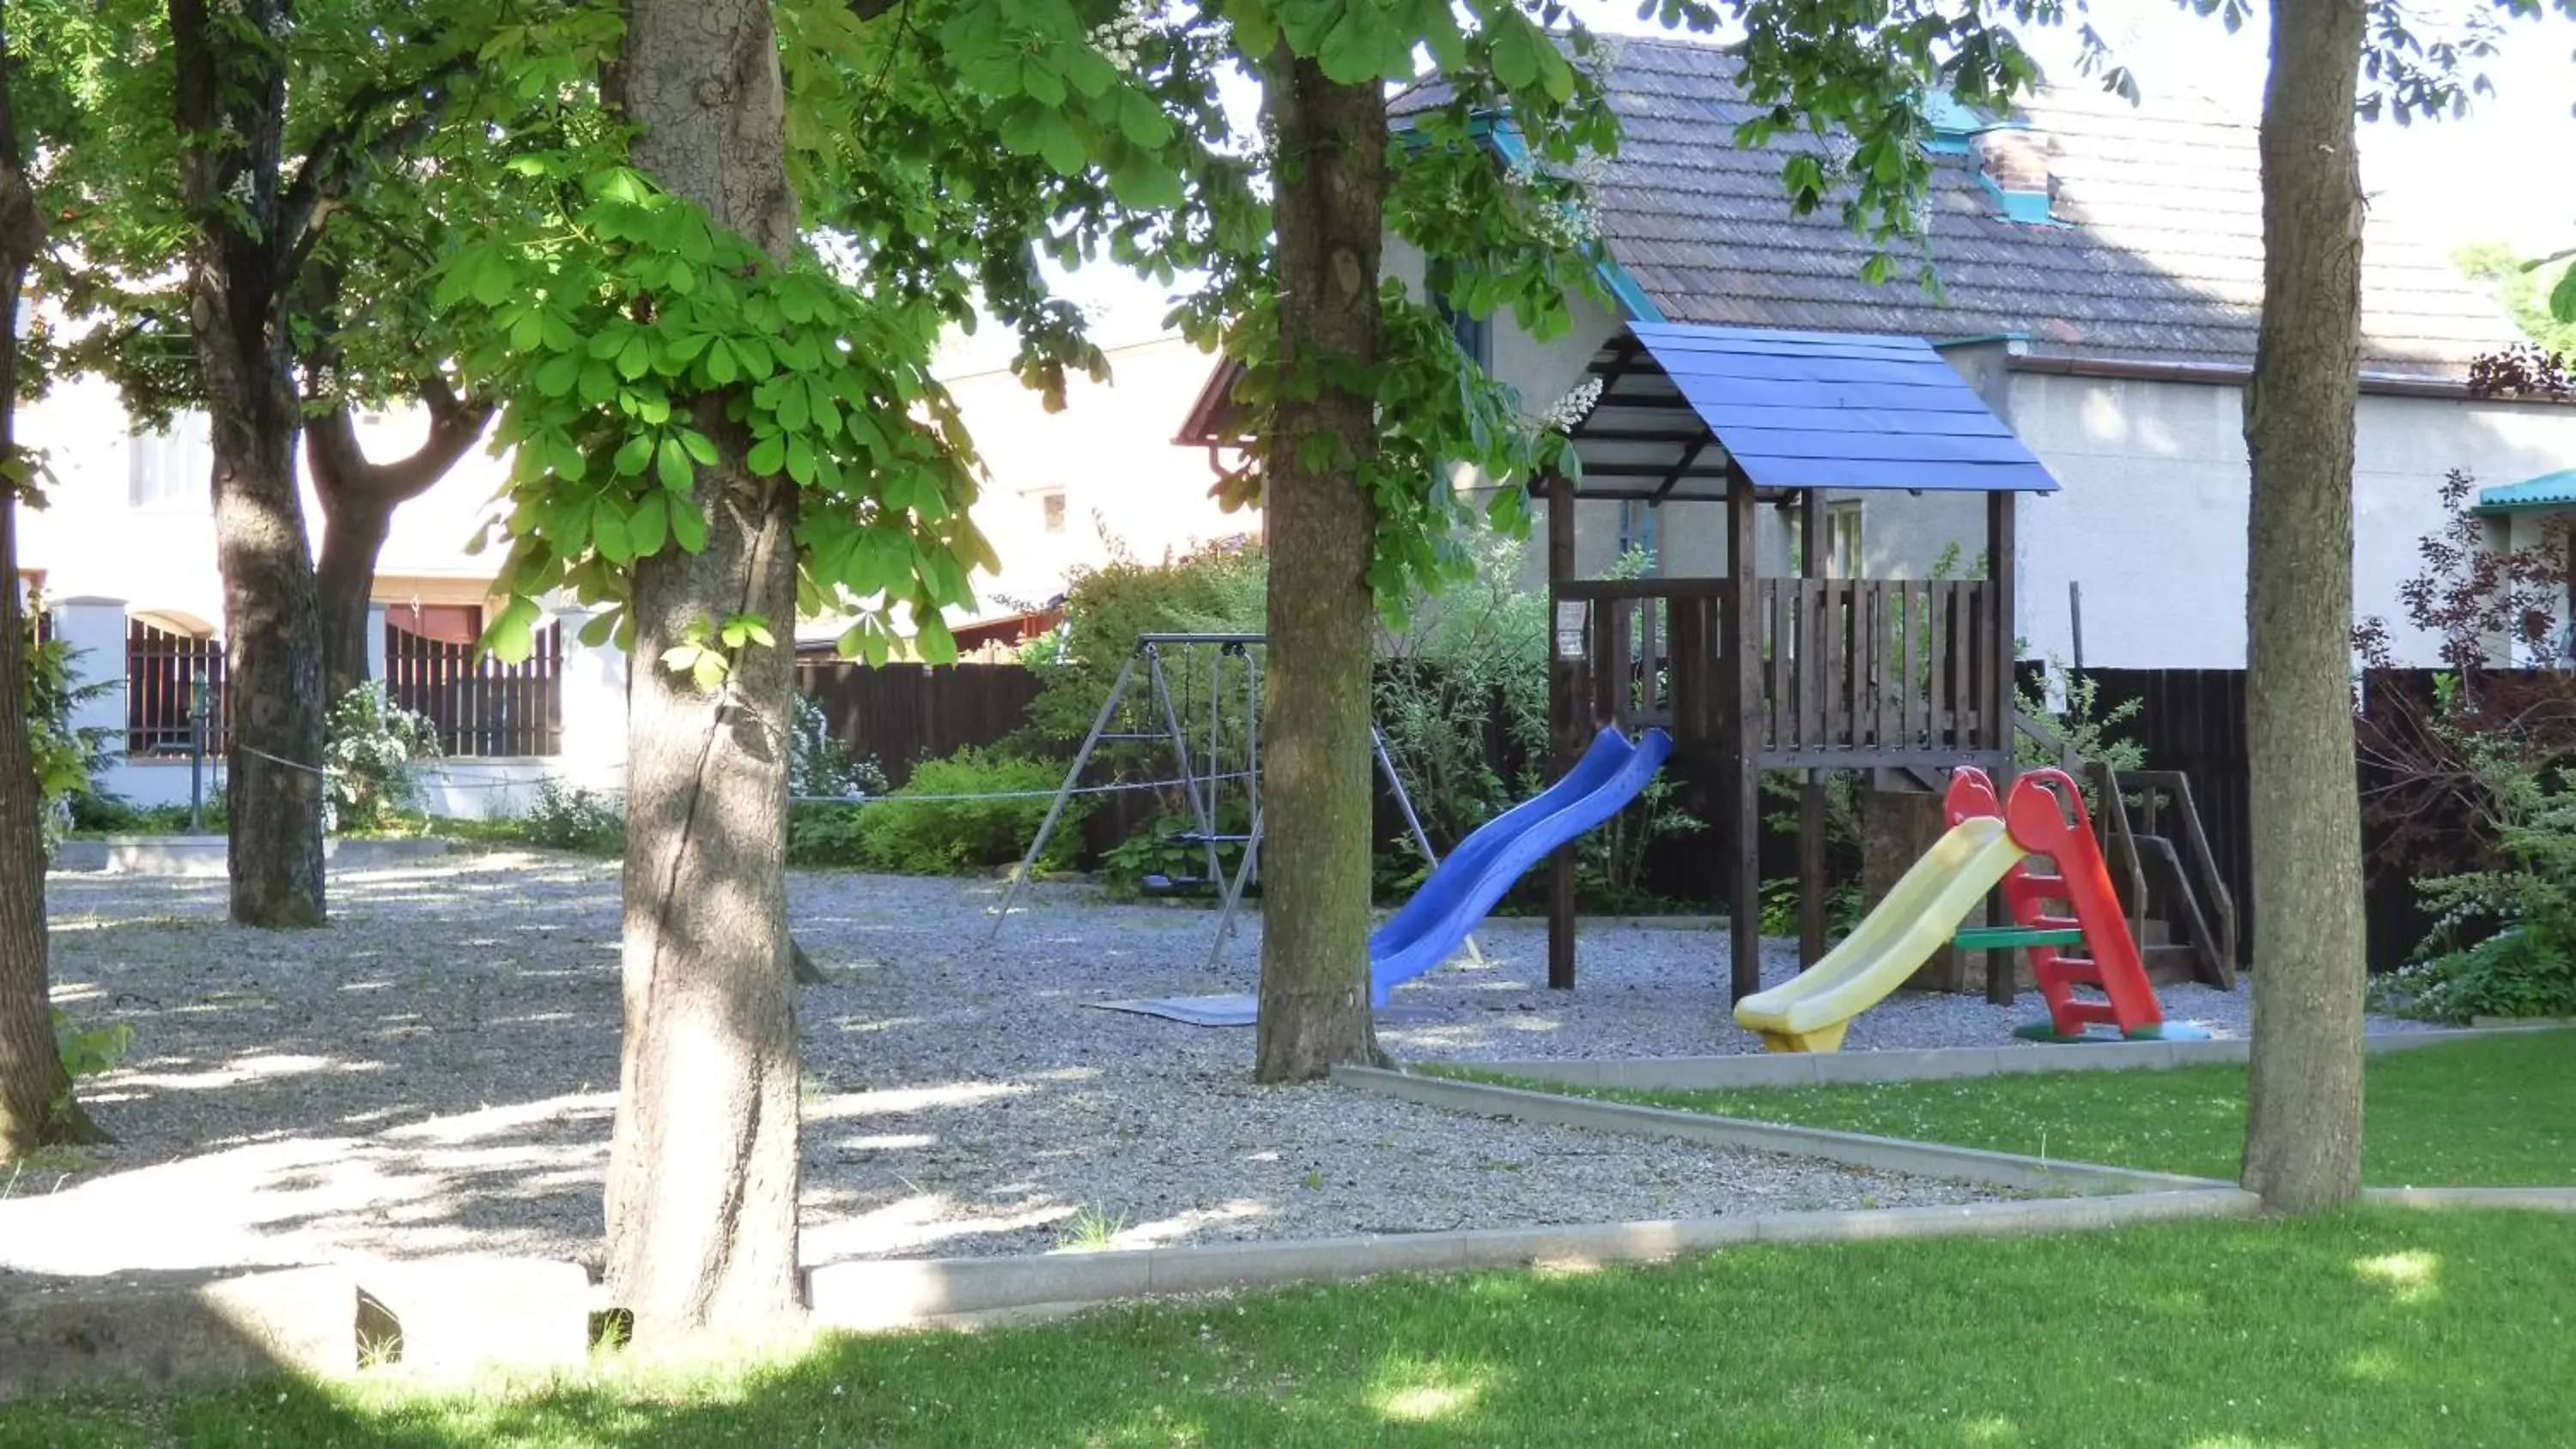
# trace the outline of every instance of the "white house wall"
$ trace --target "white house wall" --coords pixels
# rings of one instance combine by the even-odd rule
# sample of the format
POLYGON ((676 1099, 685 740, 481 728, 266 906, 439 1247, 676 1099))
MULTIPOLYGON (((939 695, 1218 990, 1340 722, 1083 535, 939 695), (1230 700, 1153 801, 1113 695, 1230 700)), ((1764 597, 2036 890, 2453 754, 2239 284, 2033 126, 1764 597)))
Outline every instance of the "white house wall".
MULTIPOLYGON (((2081 583, 2085 662, 2103 668, 2243 668, 2249 478, 2240 387, 2021 373, 2015 377, 2010 421, 2064 486, 2058 495, 2025 499, 2020 516, 2020 631, 2033 655, 2072 658, 2068 581, 2081 583)), ((2411 665, 2435 663, 2431 640, 2397 620, 2398 587, 2419 568, 2418 541, 2441 524, 2440 489, 2446 471, 2463 466, 2484 482, 2510 482, 2576 461, 2576 410, 2538 405, 2371 395, 2361 400, 2355 482, 2354 613, 2389 617, 2398 659, 2411 665)))

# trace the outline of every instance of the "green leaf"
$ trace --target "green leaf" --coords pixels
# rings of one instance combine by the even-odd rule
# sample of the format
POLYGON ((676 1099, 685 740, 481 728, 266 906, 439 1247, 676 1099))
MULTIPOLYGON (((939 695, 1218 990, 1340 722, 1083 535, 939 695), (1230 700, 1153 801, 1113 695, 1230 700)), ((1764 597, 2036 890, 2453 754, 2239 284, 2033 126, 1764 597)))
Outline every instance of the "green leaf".
POLYGON ((623 565, 632 561, 635 555, 629 541, 625 518, 612 501, 603 498, 593 512, 590 533, 591 545, 612 563, 623 565))
POLYGON ((507 662, 523 662, 533 651, 533 631, 541 612, 533 599, 515 596, 488 625, 481 641, 486 650, 507 662))
POLYGON ((660 553, 668 537, 668 502, 670 495, 659 490, 644 494, 626 520, 627 537, 634 555, 640 558, 660 553))
POLYGON ((561 397, 571 392, 578 381, 584 360, 578 353, 559 353, 550 357, 535 370, 532 380, 539 394, 551 398, 561 397))
POLYGON ((515 289, 512 271, 497 249, 482 252, 470 285, 471 294, 478 303, 485 307, 497 307, 508 298, 515 289))
POLYGON ((656 459, 658 476, 663 487, 675 493, 687 495, 694 484, 694 473, 686 449, 674 438, 666 437, 660 442, 656 459))
POLYGON ((789 476, 800 485, 810 486, 815 481, 815 456, 810 444, 802 434, 787 434, 785 465, 789 476))
POLYGON ((1123 134, 1136 146, 1158 150, 1172 139, 1174 129, 1169 119, 1152 100, 1140 93, 1130 90, 1118 92, 1118 123, 1123 134))
POLYGON ((1122 203, 1144 211, 1178 207, 1184 199, 1182 179, 1174 169, 1149 155, 1132 153, 1125 162, 1112 171, 1109 181, 1111 191, 1122 203))
POLYGON ((1047 129, 1041 137, 1038 148, 1040 156, 1057 172, 1068 177, 1077 175, 1085 169, 1089 158, 1089 152, 1082 137, 1060 118, 1058 124, 1047 129))
POLYGON ((923 611, 920 615, 916 646, 923 660, 932 664, 952 664, 956 662, 958 651, 956 640, 941 616, 936 611, 923 611))
POLYGON ((759 475, 773 475, 784 465, 785 445, 782 435, 771 433, 754 442, 747 455, 746 466, 750 472, 759 475))
POLYGON ((730 385, 739 375, 738 360, 730 339, 719 337, 713 340, 706 354, 705 371, 711 382, 718 386, 730 385))
POLYGON ((2576 323, 2576 265, 2572 265, 2561 276, 2551 293, 2550 305, 2553 316, 2560 322, 2576 323))
POLYGON ((586 621, 576 635, 579 642, 586 647, 596 648, 608 643, 616 634, 622 611, 609 610, 594 615, 586 621))
POLYGON ((631 334, 618 352, 615 363, 618 373, 629 382, 639 379, 651 368, 653 348, 647 334, 638 331, 631 334))
POLYGON ((1511 90, 1525 90, 1537 80, 1540 62, 1536 51, 1543 42, 1533 28, 1515 12, 1506 12, 1508 17, 1497 21, 1489 49, 1490 63, 1496 80, 1511 90))
POLYGON ((687 454, 699 464, 713 467, 718 461, 718 451, 713 441, 697 430, 685 427, 676 430, 676 435, 687 454))
POLYGON ((654 441, 650 434, 639 433, 631 436, 619 449, 614 458, 615 471, 618 476, 629 477, 640 475, 652 458, 654 441))
POLYGON ((672 536, 684 551, 693 554, 701 552, 706 547, 707 536, 705 519, 692 502, 683 501, 669 510, 669 525, 672 536))

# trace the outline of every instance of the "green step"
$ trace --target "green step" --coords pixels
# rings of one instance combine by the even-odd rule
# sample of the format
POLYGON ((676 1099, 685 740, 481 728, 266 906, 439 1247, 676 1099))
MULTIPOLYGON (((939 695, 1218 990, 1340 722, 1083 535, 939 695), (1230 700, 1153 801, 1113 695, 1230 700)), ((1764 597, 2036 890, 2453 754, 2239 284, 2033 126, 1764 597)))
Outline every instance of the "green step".
POLYGON ((1993 950, 2040 946, 2065 946, 2082 944, 2085 935, 2079 928, 1967 927, 1955 933, 1952 944, 1960 950, 1993 950))

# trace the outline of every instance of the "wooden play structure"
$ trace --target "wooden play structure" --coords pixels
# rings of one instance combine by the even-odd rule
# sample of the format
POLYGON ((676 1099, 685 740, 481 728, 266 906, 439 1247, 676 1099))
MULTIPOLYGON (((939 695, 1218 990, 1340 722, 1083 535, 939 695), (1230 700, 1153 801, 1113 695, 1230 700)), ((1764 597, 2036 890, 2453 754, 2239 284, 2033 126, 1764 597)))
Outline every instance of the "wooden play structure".
MULTIPOLYGON (((1599 400, 1571 431, 1583 477, 1543 479, 1551 623, 1551 733, 1555 773, 1568 771, 1601 725, 1664 728, 1674 740, 1668 771, 1706 805, 1731 927, 1732 998, 1759 990, 1761 776, 1767 771, 1800 771, 1801 960, 1812 964, 1825 953, 1825 771, 1863 771, 1878 787, 1941 790, 1947 770, 1973 765, 2007 790, 2013 769, 2015 508, 2019 494, 2053 492, 2057 483, 1930 343, 1914 338, 1635 323, 1594 357, 1599 400), (1829 494, 1963 495, 1982 505, 1984 578, 1941 580, 1828 576, 1825 511, 1829 494), (1595 502, 1718 512, 1723 572, 1710 576, 1578 577, 1579 518, 1595 502), (1762 573, 1766 509, 1797 519, 1804 557, 1778 577, 1762 573)), ((1551 858, 1549 982, 1574 986, 1575 860, 1568 848, 1551 858)), ((1987 995, 2008 1002, 2015 985, 2010 951, 1987 954, 1987 995)))

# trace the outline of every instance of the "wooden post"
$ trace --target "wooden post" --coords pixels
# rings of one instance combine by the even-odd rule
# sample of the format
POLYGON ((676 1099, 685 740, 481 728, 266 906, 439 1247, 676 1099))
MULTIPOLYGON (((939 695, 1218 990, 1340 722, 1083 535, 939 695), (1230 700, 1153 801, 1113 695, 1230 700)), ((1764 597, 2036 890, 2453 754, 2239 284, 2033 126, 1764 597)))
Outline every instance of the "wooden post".
POLYGON ((1730 909, 1731 999, 1738 1001, 1760 990, 1759 741, 1754 717, 1760 706, 1760 661, 1754 623, 1758 561, 1756 541, 1756 502, 1752 483, 1739 467, 1731 467, 1725 506, 1728 574, 1725 593, 1726 657, 1721 673, 1722 707, 1728 725, 1721 783, 1726 814, 1720 829, 1730 841, 1726 869, 1730 909))
MULTIPOLYGON (((1826 900, 1824 888, 1827 860, 1827 803, 1822 771, 1805 770, 1800 805, 1799 923, 1801 968, 1815 964, 1825 954, 1826 900)), ((1809 488, 1800 494, 1801 542, 1800 575, 1806 580, 1824 579, 1824 510, 1822 493, 1809 488)), ((1800 609, 1794 637, 1797 679, 1806 677, 1806 653, 1816 645, 1806 629, 1808 610, 1800 609)))
MULTIPOLYGON (((1979 703, 1989 726, 1988 748, 1997 753, 1994 781, 1999 801, 2007 796, 2013 772, 2016 697, 2015 684, 2016 509, 2018 494, 1997 490, 1987 495, 1987 571, 1989 599, 1984 618, 1991 632, 1986 644, 1991 667, 1986 683, 1987 697, 1979 703)), ((2009 1005, 2015 997, 2015 954, 2006 950, 1987 953, 1986 994, 1991 1004, 2009 1005)), ((1988 920, 2005 923, 2008 911, 1999 891, 1989 894, 1988 920)))
MULTIPOLYGON (((1579 658, 1568 658, 1559 635, 1563 606, 1560 585, 1573 579, 1576 571, 1576 511, 1572 485, 1558 476, 1545 479, 1547 494, 1547 564, 1549 584, 1549 734, 1551 758, 1551 784, 1573 768, 1579 756, 1579 738, 1584 717, 1579 658)), ((1551 989, 1571 991, 1575 986, 1576 856, 1572 843, 1558 847, 1550 856, 1548 907, 1548 984, 1551 989)))

